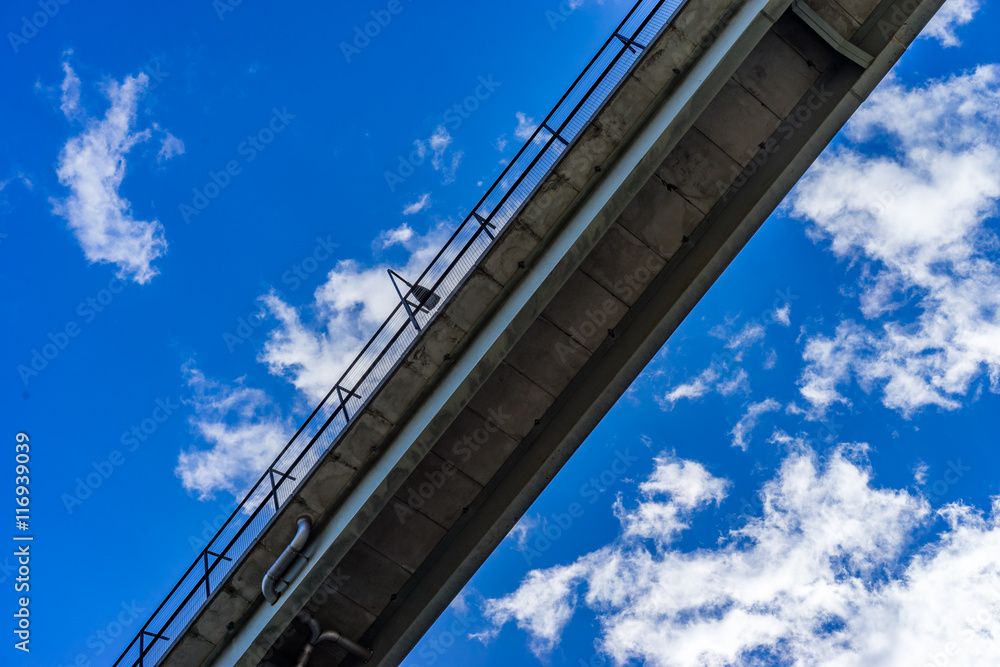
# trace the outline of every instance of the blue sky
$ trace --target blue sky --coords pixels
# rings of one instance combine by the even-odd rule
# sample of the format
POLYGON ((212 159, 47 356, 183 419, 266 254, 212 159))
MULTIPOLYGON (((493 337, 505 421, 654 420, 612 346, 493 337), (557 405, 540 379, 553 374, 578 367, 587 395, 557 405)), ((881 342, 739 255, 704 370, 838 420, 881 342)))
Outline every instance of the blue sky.
MULTIPOLYGON (((34 31, 24 26, 45 3, 11 2, 0 7, 4 133, 0 139, 0 206, 5 434, 28 431, 32 440, 33 652, 27 662, 6 643, 0 650, 11 665, 109 664, 194 558, 201 535, 232 508, 233 495, 260 472, 394 302, 385 266, 417 272, 515 153, 533 119, 543 117, 627 10, 625 2, 463 4, 402 1, 393 15, 388 3, 275 7, 204 2, 164 6, 66 3, 34 31), (387 25, 363 48, 343 49, 375 11, 387 25)), ((880 637, 908 637, 889 663, 965 664, 997 657, 997 524, 991 512, 1000 366, 1000 285, 995 204, 1000 195, 1000 70, 993 32, 1000 10, 965 0, 948 0, 949 20, 912 48, 879 91, 743 252, 408 659, 408 664, 599 664, 612 658, 661 664, 808 663, 846 646, 870 659, 880 637), (643 595, 656 582, 690 582, 670 594, 643 595), (760 578, 754 561, 787 575, 760 578), (837 521, 839 540, 823 541, 837 521)))

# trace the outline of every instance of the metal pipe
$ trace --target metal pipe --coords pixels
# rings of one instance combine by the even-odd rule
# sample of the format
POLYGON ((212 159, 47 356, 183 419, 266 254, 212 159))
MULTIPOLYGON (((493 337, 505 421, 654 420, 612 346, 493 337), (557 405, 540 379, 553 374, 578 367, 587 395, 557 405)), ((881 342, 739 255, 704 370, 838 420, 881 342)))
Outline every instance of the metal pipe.
POLYGON ((326 641, 332 642, 343 648, 366 663, 370 660, 373 654, 372 649, 367 649, 354 642, 335 631, 329 630, 321 633, 318 622, 307 614, 302 614, 299 618, 310 628, 311 636, 294 667, 307 667, 310 658, 316 646, 320 643, 326 641))
POLYGON ((303 557, 302 552, 309 538, 311 527, 311 517, 303 515, 297 519, 297 532, 289 544, 265 575, 262 581, 262 592, 266 600, 272 605, 276 603, 280 595, 276 590, 277 585, 282 582, 281 577, 298 558, 303 557))
POLYGON ((373 650, 365 648, 335 631, 331 630, 327 630, 320 635, 317 644, 324 641, 332 641, 363 661, 367 663, 373 655, 373 650))
POLYGON ((307 614, 302 613, 299 618, 310 628, 311 634, 310 638, 304 647, 299 659, 296 663, 295 667, 306 667, 310 657, 321 635, 321 631, 317 621, 307 614))

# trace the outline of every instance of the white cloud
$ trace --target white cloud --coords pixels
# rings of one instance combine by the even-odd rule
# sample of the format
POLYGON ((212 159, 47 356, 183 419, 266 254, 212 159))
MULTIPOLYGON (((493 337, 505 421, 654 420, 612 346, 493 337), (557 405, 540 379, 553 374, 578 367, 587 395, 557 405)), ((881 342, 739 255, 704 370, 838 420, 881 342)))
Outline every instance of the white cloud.
POLYGON ((974 384, 985 380, 994 392, 1000 391, 1000 269, 996 263, 998 242, 993 218, 1000 189, 1000 68, 992 66, 909 90, 890 78, 857 113, 846 131, 851 144, 824 155, 798 186, 792 199, 794 213, 810 221, 814 238, 828 241, 835 255, 862 264, 859 306, 868 323, 842 322, 833 336, 815 335, 806 342, 806 367, 800 382, 803 394, 820 414, 836 402, 846 403, 837 388, 853 376, 866 391, 880 390, 883 404, 908 416, 926 405, 955 410, 974 384), (891 146, 889 154, 868 155, 863 151, 870 144, 891 146))
POLYGON ((11 183, 20 183, 26 190, 31 191, 34 189, 34 184, 30 178, 24 172, 18 171, 10 177, 0 181, 0 211, 6 211, 9 207, 8 199, 4 192, 11 183))
MULTIPOLYGON (((322 399, 398 301, 386 272, 387 264, 365 267, 352 260, 340 261, 315 292, 312 302, 299 309, 287 303, 273 291, 260 296, 265 311, 277 321, 257 358, 272 374, 290 381, 310 407, 322 399)), ((241 378, 227 386, 204 377, 191 363, 184 369, 195 398, 190 401, 196 411, 191 423, 208 448, 192 448, 181 452, 176 472, 185 488, 206 499, 219 490, 239 494, 264 472, 295 430, 295 423, 284 417, 265 392, 245 386, 241 378)), ((394 267, 404 275, 416 276, 425 268, 449 234, 443 225, 420 237, 407 225, 381 233, 377 242, 383 249, 397 244, 411 253, 405 265, 394 267)))
POLYGON ((404 245, 411 241, 415 233, 413 229, 405 223, 398 227, 391 229, 382 231, 374 244, 377 249, 384 250, 397 245, 404 245))
POLYGON ((765 326, 756 321, 750 321, 741 330, 727 341, 726 346, 729 349, 742 350, 764 339, 766 332, 765 326))
MULTIPOLYGON (((67 119, 72 119, 84 113, 80 105, 81 81, 67 60, 63 60, 62 65, 64 73, 64 78, 60 88, 61 92, 60 103, 60 108, 67 119)), ((64 55, 68 56, 72 52, 68 52, 64 55)))
POLYGON ((535 121, 533 117, 528 116, 522 112, 517 112, 515 115, 518 122, 517 126, 514 131, 515 138, 523 142, 530 140, 534 135, 534 144, 544 144, 553 136, 548 130, 544 129, 535 136, 535 133, 539 126, 535 121))
POLYGON ((633 510, 627 510, 619 497, 614 506, 615 513, 622 525, 623 534, 626 538, 651 539, 662 546, 673 542, 682 531, 690 527, 687 519, 692 511, 705 504, 718 503, 725 499, 729 485, 726 480, 714 477, 700 463, 662 455, 654 459, 655 467, 651 476, 638 487, 644 500, 633 510), (669 499, 666 503, 654 500, 660 495, 669 499))
MULTIPOLYGON (((175 156, 185 154, 185 146, 183 142, 168 131, 164 130, 160 149, 157 155, 157 162, 163 162, 175 156)), ((160 129, 155 123, 154 128, 160 129)))
POLYGON ((264 391, 243 385, 242 377, 229 386, 207 378, 190 362, 183 367, 192 396, 187 402, 195 409, 190 422, 198 436, 209 445, 208 449, 192 447, 180 452, 175 473, 188 491, 197 493, 201 500, 211 499, 218 491, 225 491, 239 497, 269 466, 295 430, 295 423, 284 417, 264 391))
POLYGON ((105 90, 110 106, 103 119, 87 118, 79 102, 80 81, 69 64, 65 61, 61 108, 68 118, 85 118, 85 128, 82 133, 68 140, 59 155, 57 173, 60 183, 70 189, 69 197, 53 202, 54 212, 66 219, 89 261, 112 263, 118 265, 118 276, 146 284, 158 272, 151 263, 166 252, 167 246, 162 225, 157 220, 145 221, 133 217, 132 205, 118 193, 126 170, 126 157, 135 145, 150 138, 151 130, 134 131, 138 102, 149 84, 145 73, 127 77, 120 83, 112 81, 105 90))
POLYGON ((790 316, 791 304, 786 302, 782 307, 776 308, 772 316, 772 320, 786 327, 790 326, 790 316))
POLYGON ((703 504, 711 502, 719 503, 725 498, 728 484, 725 480, 712 476, 703 465, 695 461, 679 459, 672 456, 660 455, 654 459, 654 470, 650 477, 639 485, 640 492, 647 498, 654 498, 661 495, 669 497, 672 503, 686 510, 692 510, 703 504))
MULTIPOLYGON (((563 567, 531 571, 516 592, 502 599, 488 601, 485 611, 487 617, 492 619, 497 626, 501 626, 510 620, 514 620, 521 629, 530 630, 532 650, 538 655, 543 655, 551 651, 558 641, 563 629, 572 617, 577 601, 575 591, 579 580, 594 566, 582 558, 578 563, 563 567)), ((489 638, 493 633, 487 632, 478 636, 484 639, 489 638)))
POLYGON ((729 396, 738 393, 749 393, 750 389, 749 376, 748 372, 742 367, 738 367, 735 371, 729 374, 723 379, 716 384, 715 389, 718 393, 724 396, 729 396))
POLYGON ((695 400, 713 392, 726 396, 742 393, 746 394, 750 392, 750 377, 746 370, 741 367, 731 370, 727 362, 713 361, 710 365, 693 378, 668 390, 661 396, 655 397, 662 410, 671 410, 680 401, 685 399, 695 400))
POLYGON ((927 501, 906 491, 872 487, 870 470, 847 449, 834 451, 823 465, 801 443, 762 490, 763 512, 729 534, 719 547, 681 551, 657 539, 657 533, 629 535, 628 526, 646 516, 685 512, 676 499, 664 501, 644 496, 634 510, 620 512, 623 534, 617 541, 566 565, 530 572, 512 594, 485 602, 484 614, 494 624, 489 637, 510 620, 531 636, 531 648, 545 661, 579 606, 584 605, 598 614, 597 648, 617 665, 632 662, 657 666, 790 664, 836 666, 947 664, 998 664, 1000 627, 1000 500, 987 520, 968 507, 953 504, 932 515, 927 501), (912 554, 911 537, 941 516, 949 527, 927 547, 912 554))
POLYGON ((423 159, 426 155, 427 147, 425 143, 419 139, 414 141, 414 145, 416 148, 419 158, 423 159))
POLYGON ((980 0, 948 0, 942 7, 921 33, 920 37, 938 39, 944 46, 949 47, 960 46, 961 42, 955 33, 956 28, 967 24, 972 21, 976 12, 980 9, 980 0))
POLYGON ((731 431, 733 437, 732 446, 740 449, 746 451, 750 441, 750 435, 757 424, 761 415, 780 410, 781 404, 773 398, 768 398, 763 401, 755 403, 751 403, 747 408, 744 414, 731 431))
POLYGON ((538 128, 538 124, 534 122, 534 118, 528 117, 524 112, 516 112, 516 118, 518 123, 514 133, 515 137, 522 142, 529 140, 538 128))
POLYGON ((403 266, 380 263, 372 266, 364 266, 353 260, 340 261, 328 275, 326 282, 315 291, 313 302, 299 309, 286 303, 274 292, 261 296, 265 308, 277 320, 278 326, 270 332, 258 360, 267 365, 271 373, 287 379, 311 402, 321 399, 399 301, 386 271, 392 267, 405 277, 412 279, 421 273, 449 236, 449 231, 442 225, 425 235, 416 235, 407 225, 380 234, 383 247, 398 244, 411 253, 403 266))
POLYGON ((539 525, 539 519, 535 516, 525 513, 519 520, 511 530, 504 538, 514 541, 516 550, 522 551, 525 550, 529 538, 533 532, 539 525))
POLYGON ((402 213, 405 216, 413 215, 422 211, 429 207, 430 203, 430 193, 426 193, 422 195, 415 201, 405 206, 402 213))
POLYGON ((854 363, 854 354, 864 347, 867 336, 863 329, 852 322, 840 323, 833 338, 817 335, 807 341, 803 355, 806 365, 799 380, 800 392, 813 408, 812 417, 821 417, 834 404, 850 405, 850 401, 838 391, 838 386, 849 381, 854 363))
POLYGON ((428 140, 429 145, 434 154, 432 159, 435 163, 435 168, 440 168, 437 164, 443 154, 451 144, 453 140, 449 133, 444 125, 439 125, 432 136, 428 140))
POLYGON ((719 368, 716 364, 712 364, 691 380, 676 386, 657 399, 662 409, 667 410, 672 409, 677 402, 683 399, 698 399, 710 392, 721 374, 719 368))
POLYGON ((432 154, 432 165, 435 170, 443 173, 445 185, 455 180, 455 174, 464 155, 463 151, 452 151, 449 162, 445 155, 453 141, 451 136, 444 125, 440 125, 428 141, 432 154))

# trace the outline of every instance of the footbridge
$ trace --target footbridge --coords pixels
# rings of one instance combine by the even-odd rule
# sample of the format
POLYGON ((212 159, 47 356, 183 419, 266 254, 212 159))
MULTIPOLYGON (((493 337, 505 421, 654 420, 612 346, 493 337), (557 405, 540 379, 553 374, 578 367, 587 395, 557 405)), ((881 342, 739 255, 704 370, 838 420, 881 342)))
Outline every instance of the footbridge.
POLYGON ((640 0, 421 276, 390 276, 400 303, 117 660, 114 667, 351 665, 400 663, 919 33, 944 0, 640 0))

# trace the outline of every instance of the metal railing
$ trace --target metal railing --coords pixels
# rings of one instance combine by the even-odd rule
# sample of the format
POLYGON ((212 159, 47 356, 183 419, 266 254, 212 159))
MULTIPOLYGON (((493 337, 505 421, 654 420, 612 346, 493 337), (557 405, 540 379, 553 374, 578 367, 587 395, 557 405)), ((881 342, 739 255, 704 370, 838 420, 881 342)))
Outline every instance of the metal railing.
POLYGON ((499 232, 510 222, 635 65, 645 48, 655 39, 686 0, 639 0, 458 228, 401 298, 400 302, 317 406, 117 659, 113 667, 152 667, 166 654, 285 503, 375 391, 400 361, 437 309, 472 270, 499 232), (437 295, 439 299, 427 299, 427 294, 437 295))

